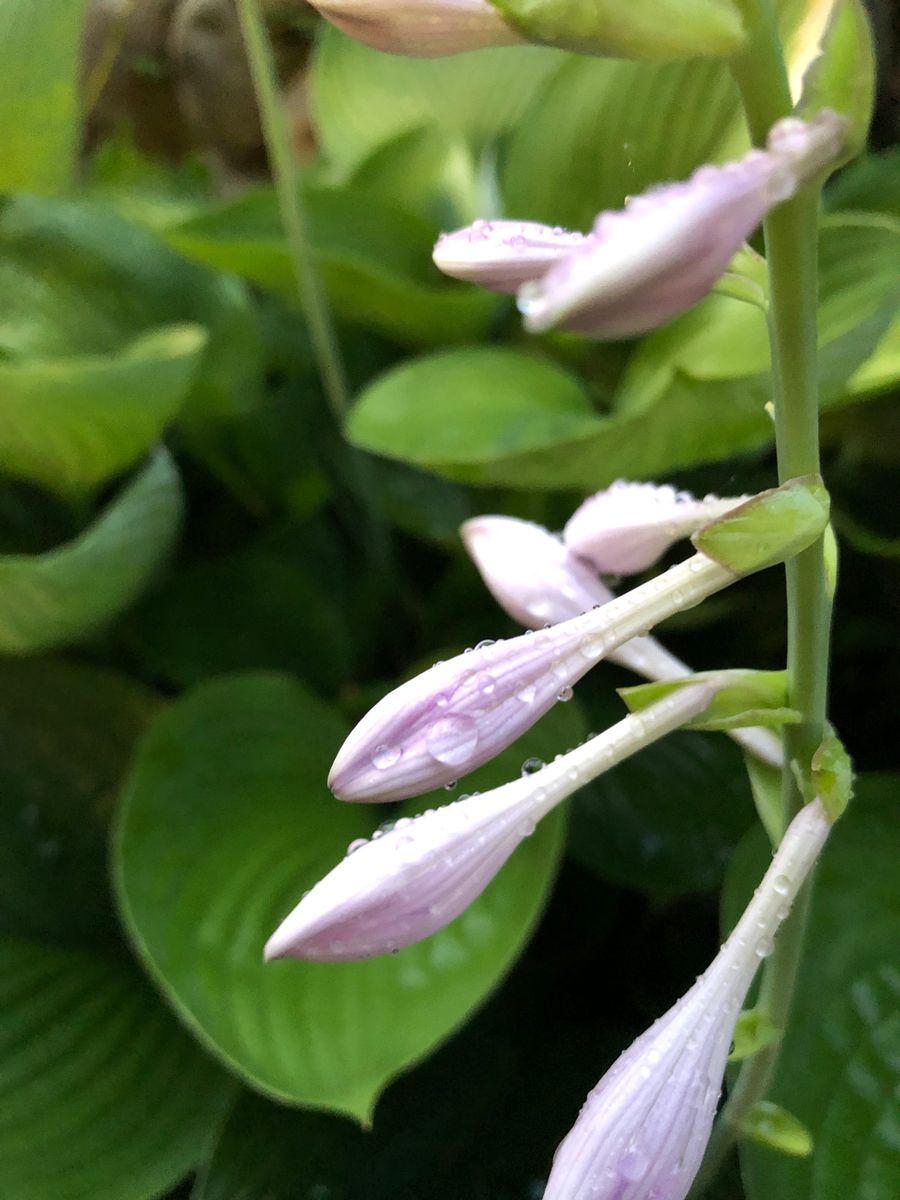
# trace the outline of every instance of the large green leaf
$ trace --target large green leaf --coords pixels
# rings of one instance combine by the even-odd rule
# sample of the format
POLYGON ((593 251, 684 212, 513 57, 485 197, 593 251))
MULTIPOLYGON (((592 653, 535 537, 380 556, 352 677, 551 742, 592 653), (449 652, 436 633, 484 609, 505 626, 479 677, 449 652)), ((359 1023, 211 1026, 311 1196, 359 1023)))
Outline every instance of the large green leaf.
POLYGON ((0 555, 0 651, 7 653, 30 653, 76 640, 114 617, 134 600, 169 553, 179 529, 182 509, 182 491, 177 469, 167 452, 161 449, 79 537, 42 555, 0 555))
POLYGON ((121 777, 138 738, 158 703, 154 694, 113 670, 52 660, 25 659, 0 661, 0 740, 6 749, 0 761, 0 932, 46 942, 108 945, 119 940, 118 925, 110 902, 107 861, 107 828, 121 777))
POLYGON ((74 170, 79 136, 79 119, 77 94, 80 36, 88 0, 6 0, 0 7, 0 110, 6 114, 0 132, 0 192, 23 190, 42 192, 58 190, 69 184, 74 170))
POLYGON ((148 1200, 165 1192, 197 1163, 228 1101, 230 1089, 220 1070, 195 1047, 130 963, 4 936, 0 940, 0 1167, 6 1192, 18 1200, 148 1200))
MULTIPOLYGON (((816 875, 812 912, 791 1023, 782 1048, 771 1098, 799 1117, 814 1135, 815 1149, 808 1159, 789 1158, 748 1144, 740 1151, 749 1200, 846 1200, 894 1200, 898 1170, 896 1092, 900 1079, 900 1026, 896 1017, 900 982, 896 959, 900 922, 896 901, 896 867, 900 850, 900 822, 897 813, 900 777, 893 775, 861 776, 854 800, 835 828, 816 875)), ((766 841, 756 834, 741 847, 731 869, 724 899, 725 922, 732 924, 770 857, 766 841)))
MULTIPOLYGON (((542 906, 560 849, 561 819, 551 819, 517 853, 481 898, 445 931, 394 956, 352 964, 262 963, 262 946, 279 919, 344 852, 352 839, 373 832, 385 810, 339 804, 328 796, 324 777, 346 731, 338 716, 282 675, 247 675, 203 685, 164 715, 145 740, 126 789, 116 843, 116 881, 128 928, 150 970, 185 1021, 250 1083, 271 1096, 367 1118, 384 1083, 445 1038, 493 988, 521 947, 542 906)), ((517 772, 523 757, 562 750, 581 734, 576 714, 561 708, 532 735, 470 780, 473 786, 488 787, 517 772)))
MULTIPOLYGON (((177 255, 155 235, 126 220, 105 205, 81 200, 50 200, 21 195, 0 203, 0 359, 23 362, 121 354, 136 337, 181 323, 202 325, 210 337, 192 388, 186 414, 188 418, 227 417, 251 409, 258 390, 261 370, 258 321, 243 285, 234 278, 209 272, 177 255)), ((52 365, 61 372, 68 369, 64 361, 52 365)))
POLYGON ((571 57, 535 99, 515 130, 503 162, 501 185, 507 214, 587 230, 599 210, 621 207, 627 195, 639 193, 653 183, 683 178, 701 164, 715 158, 724 125, 738 109, 738 95, 725 64, 698 60, 662 65, 607 59, 571 57))
POLYGON ((195 325, 164 329, 135 339, 121 352, 103 356, 90 355, 44 360, 0 361, 0 471, 35 481, 60 493, 76 493, 101 482, 129 466, 150 448, 181 408, 189 392, 207 339, 204 331, 195 325))
POLYGON ((403 132, 428 124, 477 151, 517 123, 529 101, 567 58, 561 51, 532 46, 488 49, 430 61, 384 54, 351 39, 332 27, 325 27, 318 43, 311 76, 311 104, 318 140, 327 158, 344 168, 357 166, 370 152, 403 132))
POLYGON ((472 349, 441 353, 402 364, 375 381, 362 394, 352 412, 348 429, 354 442, 369 450, 415 464, 442 468, 449 464, 476 467, 497 459, 538 450, 591 432, 597 424, 588 401, 576 379, 547 361, 519 351, 497 348, 472 349))
MULTIPOLYGON (((431 265, 431 251, 437 232, 427 221, 355 186, 308 188, 305 195, 311 241, 322 280, 335 311, 346 320, 366 324, 411 342, 459 341, 482 335, 498 305, 498 297, 474 288, 463 289, 447 282, 431 265)), ((168 228, 164 234, 171 245, 185 255, 218 270, 232 272, 296 298, 296 273, 285 238, 276 197, 271 189, 260 189, 168 228)))

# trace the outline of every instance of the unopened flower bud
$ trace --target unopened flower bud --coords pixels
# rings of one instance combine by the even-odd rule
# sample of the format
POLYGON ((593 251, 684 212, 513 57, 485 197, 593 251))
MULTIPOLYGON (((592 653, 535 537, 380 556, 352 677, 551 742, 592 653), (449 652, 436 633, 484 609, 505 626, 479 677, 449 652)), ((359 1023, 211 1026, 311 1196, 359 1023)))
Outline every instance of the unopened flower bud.
POLYGON ((314 7, 331 23, 355 39, 382 51, 416 57, 438 57, 492 46, 517 44, 525 40, 488 0, 313 0, 314 7))
POLYGON ((620 1056, 589 1096, 574 1126, 557 1151, 543 1200, 650 1200, 684 1200, 696 1175, 711 1132, 737 1016, 760 962, 772 951, 774 937, 827 838, 831 826, 819 799, 796 815, 751 902, 712 964, 687 993, 620 1056))
POLYGON ((442 272, 454 278, 476 283, 493 291, 515 293, 525 283, 539 278, 564 255, 571 252, 585 241, 586 235, 532 222, 501 220, 490 221, 479 220, 467 227, 441 236, 434 247, 433 260, 442 272))

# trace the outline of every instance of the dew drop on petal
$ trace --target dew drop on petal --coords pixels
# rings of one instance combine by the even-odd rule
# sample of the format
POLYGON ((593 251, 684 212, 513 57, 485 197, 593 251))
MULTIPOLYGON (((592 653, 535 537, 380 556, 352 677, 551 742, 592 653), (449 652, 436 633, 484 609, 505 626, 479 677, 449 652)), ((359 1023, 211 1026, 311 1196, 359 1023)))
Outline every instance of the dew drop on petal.
POLYGON ((764 937, 760 939, 755 948, 755 952, 756 956, 762 959, 767 957, 772 953, 774 946, 772 939, 764 937))
POLYGON ((354 840, 350 843, 345 854, 348 856, 352 854, 363 846, 368 844, 368 839, 363 837, 354 840))
POLYGON ((521 775, 525 777, 536 773, 544 768, 545 764, 539 757, 531 757, 522 764, 521 775))
POLYGON ((561 702, 566 702, 572 699, 573 695, 573 690, 571 686, 564 686, 557 694, 557 700, 561 702))
POLYGON ((536 695, 536 685, 532 683, 528 683, 516 691, 516 698, 523 703, 530 704, 534 702, 536 695))
POLYGON ((464 764, 470 759, 478 743, 478 731, 474 721, 468 716, 449 716, 436 721, 431 727, 426 738, 426 748, 431 757, 437 762, 452 766, 464 764))
POLYGON ((394 765, 399 759, 401 755, 401 749, 397 746, 386 743, 382 743, 375 747, 372 756, 372 764, 376 769, 385 770, 394 765))
POLYGON ((783 896, 787 895, 790 890, 790 881, 785 875, 779 875, 774 880, 772 886, 776 894, 783 896))
POLYGON ((518 824, 518 832, 523 838, 531 836, 534 832, 536 827, 534 820, 530 818, 525 818, 518 824))
POLYGON ((619 1165, 620 1174, 623 1180, 629 1182, 637 1182, 645 1176, 650 1165, 650 1161, 647 1155, 638 1147, 631 1147, 625 1153, 619 1165))

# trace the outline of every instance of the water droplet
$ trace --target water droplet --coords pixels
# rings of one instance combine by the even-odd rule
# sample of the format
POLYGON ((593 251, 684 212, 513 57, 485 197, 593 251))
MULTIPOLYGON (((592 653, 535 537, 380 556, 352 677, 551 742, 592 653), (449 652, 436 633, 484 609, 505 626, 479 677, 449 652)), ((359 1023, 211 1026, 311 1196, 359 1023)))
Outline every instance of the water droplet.
POLYGON ((531 836, 534 832, 536 827, 534 820, 530 818, 525 818, 518 824, 518 832, 523 838, 531 836))
POLYGON ((790 881, 785 875, 778 875, 773 881, 773 889, 776 894, 783 896, 789 894, 791 886, 790 881))
POLYGON ((572 699, 573 695, 573 690, 571 686, 565 686, 557 694, 557 701, 566 702, 572 699))
POLYGON ((429 730, 426 740, 427 751, 435 761, 451 766, 462 765, 470 759, 478 743, 478 731, 474 721, 468 716, 449 716, 436 721, 429 730))
POLYGON ((526 704, 532 704, 536 696, 536 684, 529 683, 518 689, 515 695, 518 700, 526 704))
POLYGON ((476 644, 474 648, 475 651, 483 650, 496 644, 496 639, 483 639, 476 644))
POLYGON ((482 695, 489 696, 495 691, 496 686, 496 682, 493 676, 485 673, 478 676, 477 681, 477 686, 482 695))
POLYGON ((767 957, 773 952, 774 944, 771 938, 764 937, 759 940, 755 948, 755 952, 756 956, 762 959, 767 957))
POLYGON ((445 694, 438 694, 435 698, 434 702, 436 707, 441 708, 445 708, 449 703, 449 697, 445 694))
POLYGON ((619 1165, 620 1173, 623 1180, 627 1182, 636 1182, 643 1178, 650 1166, 650 1159, 639 1147, 630 1147, 624 1155, 619 1165))
POLYGON ((363 846, 368 844, 368 839, 363 837, 354 840, 347 846, 346 856, 351 855, 363 846))
POLYGON ((376 769, 383 770, 387 769, 394 765, 399 759, 401 755, 400 747, 386 743, 380 743, 374 750, 372 756, 372 764, 376 769))
POLYGON ((454 790, 458 785, 458 780, 451 780, 444 784, 445 790, 450 791, 454 790))
POLYGON ((545 764, 539 757, 530 757, 522 764, 521 773, 523 777, 531 775, 536 773, 544 768, 545 764))
POLYGON ((583 657, 589 660, 595 660, 600 658, 605 653, 606 647, 605 638, 601 635, 600 634, 589 635, 582 639, 579 648, 583 657))

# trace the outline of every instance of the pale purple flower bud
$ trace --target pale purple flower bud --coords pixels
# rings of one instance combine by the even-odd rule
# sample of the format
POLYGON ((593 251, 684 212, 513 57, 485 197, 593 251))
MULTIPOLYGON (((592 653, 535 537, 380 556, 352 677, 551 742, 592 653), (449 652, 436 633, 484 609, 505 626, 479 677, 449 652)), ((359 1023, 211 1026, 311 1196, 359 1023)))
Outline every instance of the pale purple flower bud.
POLYGON ((575 511, 563 530, 563 542, 573 553, 588 561, 600 572, 617 575, 631 575, 647 569, 678 539, 685 538, 746 500, 747 496, 723 499, 712 496, 699 500, 670 486, 620 480, 589 498, 575 511))
POLYGON ((433 250, 433 260, 440 270, 449 276, 499 292, 515 293, 524 283, 541 278, 550 267, 585 241, 587 235, 533 222, 502 220, 479 220, 465 228, 441 235, 433 250))
POLYGON ((775 934, 826 840, 831 825, 818 799, 796 815, 750 904, 710 967, 684 996, 625 1051, 591 1092, 575 1124, 557 1151, 543 1200, 685 1200, 700 1165, 711 1131, 735 1024, 744 999, 761 960, 771 952, 775 934))
POLYGON ((828 109, 808 123, 791 117, 773 126, 765 150, 753 150, 742 159, 721 167, 703 166, 687 181, 654 188, 630 200, 623 210, 601 213, 589 237, 536 281, 522 287, 519 304, 529 331, 538 332, 559 326, 604 338, 635 336, 663 324, 704 297, 727 268, 734 254, 771 208, 791 197, 799 187, 840 154, 846 122, 828 109))
MULTIPOLYGON (((467 521, 461 528, 462 539, 489 590, 503 610, 527 628, 537 629, 548 623, 557 624, 613 600, 613 594, 582 559, 543 526, 516 518, 484 515, 467 521)), ((607 654, 607 659, 652 681, 674 680, 692 674, 691 669, 652 637, 638 635, 607 654)), ((771 765, 782 766, 783 756, 780 738, 762 727, 732 730, 729 734, 746 750, 771 765)), ((673 491, 640 484, 631 486, 658 491, 673 491)), ((737 500, 714 502, 732 507, 737 500)), ((700 524, 711 519, 706 509, 700 524)))
POLYGON ((526 40, 512 28, 488 0, 313 0, 314 7, 331 23, 355 39, 382 51, 416 57, 444 56, 491 46, 518 44, 526 40))
POLYGON ((537 822, 577 788, 704 710, 715 693, 715 686, 697 684, 625 719, 534 773, 481 795, 475 794, 413 818, 400 818, 390 829, 351 845, 345 858, 300 901, 267 942, 265 958, 294 957, 319 961, 346 961, 389 953, 421 940, 449 923, 477 898, 523 839, 533 832, 537 822))
POLYGON ((572 686, 598 661, 674 612, 690 607, 737 579, 736 574, 701 553, 626 594, 561 624, 503 641, 481 643, 472 650, 433 667, 405 683, 381 700, 356 726, 337 755, 328 783, 338 798, 355 801, 384 801, 402 799, 445 785, 490 760, 530 728, 555 702, 570 697, 572 686))

